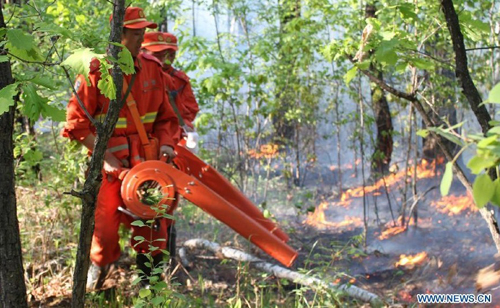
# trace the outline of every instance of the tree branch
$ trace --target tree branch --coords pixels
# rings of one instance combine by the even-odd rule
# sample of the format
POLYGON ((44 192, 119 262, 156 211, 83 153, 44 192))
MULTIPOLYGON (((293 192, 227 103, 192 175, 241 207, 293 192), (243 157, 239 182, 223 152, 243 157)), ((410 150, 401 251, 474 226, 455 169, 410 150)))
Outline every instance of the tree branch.
POLYGON ((480 47, 470 48, 464 49, 467 51, 483 50, 496 49, 500 49, 500 46, 487 46, 485 47, 480 47))
POLYGON ((36 64, 44 66, 56 66, 62 64, 58 62, 54 63, 43 61, 45 62, 36 61, 32 61, 23 59, 9 52, 8 53, 9 55, 24 63, 32 64, 36 64))

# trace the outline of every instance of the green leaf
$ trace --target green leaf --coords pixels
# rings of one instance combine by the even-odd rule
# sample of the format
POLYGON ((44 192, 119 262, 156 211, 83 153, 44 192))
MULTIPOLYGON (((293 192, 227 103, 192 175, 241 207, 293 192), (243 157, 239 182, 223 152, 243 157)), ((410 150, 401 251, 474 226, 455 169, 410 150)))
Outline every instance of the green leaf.
POLYGON ((139 296, 142 298, 144 298, 150 295, 151 295, 151 290, 147 289, 141 289, 139 292, 139 296))
POLYGON ((263 212, 263 216, 266 218, 270 218, 271 216, 271 214, 269 210, 267 209, 266 208, 263 212))
POLYGON ((10 42, 6 46, 9 51, 9 53, 16 57, 17 58, 24 61, 36 61, 40 62, 45 60, 44 59, 39 49, 35 46, 33 46, 33 48, 27 50, 23 49, 20 49, 14 46, 12 46, 10 42))
POLYGON ((480 148, 484 148, 488 146, 497 141, 498 137, 497 135, 493 135, 485 138, 479 142, 478 141, 477 147, 480 148))
POLYGON ((64 122, 66 119, 66 109, 60 109, 52 105, 45 104, 42 109, 42 114, 43 118, 50 118, 54 121, 59 122, 64 122))
POLYGON ((7 38, 11 46, 12 46, 20 50, 24 50, 27 51, 33 48, 34 46, 34 38, 30 35, 23 32, 22 30, 18 29, 10 29, 8 30, 7 31, 7 38))
POLYGON ((354 77, 355 77, 358 70, 359 69, 355 66, 354 65, 344 76, 344 82, 348 85, 354 77))
POLYGON ((403 17, 403 18, 408 19, 418 20, 418 17, 416 13, 415 12, 415 8, 413 4, 409 3, 405 3, 403 4, 402 4, 398 7, 403 17))
POLYGON ((492 90, 489 92, 488 101, 492 103, 500 103, 500 83, 498 83, 498 84, 494 86, 492 90))
POLYGON ((87 78, 90 70, 90 64, 93 58, 98 58, 101 56, 91 51, 93 50, 89 48, 77 49, 72 55, 71 55, 60 64, 71 67, 77 74, 81 74, 87 78))
POLYGON ((142 281, 141 277, 138 277, 132 281, 132 286, 134 286, 138 284, 138 283, 142 281))
POLYGON ((135 73, 134 61, 130 52, 127 48, 124 47, 119 53, 118 56, 118 63, 120 67, 124 74, 129 75, 135 73))
POLYGON ((99 81, 98 82, 98 87, 103 95, 113 101, 116 97, 116 87, 113 80, 112 76, 109 74, 108 65, 106 62, 102 61, 100 67, 101 77, 99 81))
POLYGON ((37 150, 34 150, 30 149, 25 153, 23 154, 23 158, 31 165, 33 166, 40 162, 43 158, 43 153, 37 150))
POLYGON ((133 226, 143 227, 146 226, 142 220, 137 220, 135 221, 134 221, 130 224, 133 226))
POLYGON ((0 55, 0 63, 7 62, 9 59, 9 57, 5 55, 0 55))
POLYGON ((500 126, 494 126, 496 127, 492 127, 489 131, 488 129, 487 136, 494 135, 500 135, 500 126))
POLYGON ((165 290, 169 287, 168 286, 166 282, 164 281, 160 281, 154 285, 154 289, 158 291, 165 290))
POLYGON ((483 157, 475 156, 471 158, 467 164, 467 166, 471 171, 474 174, 478 174, 484 170, 488 168, 492 167, 496 165, 496 159, 494 158, 485 158, 483 157))
POLYGON ((426 128, 430 131, 432 131, 436 133, 454 143, 461 146, 464 146, 462 140, 454 134, 450 133, 450 129, 444 129, 440 126, 441 127, 432 127, 426 128))
POLYGON ((375 57, 379 63, 385 63, 390 66, 394 66, 396 63, 398 59, 397 53, 396 52, 396 48, 399 44, 399 40, 395 38, 392 39, 388 41, 382 41, 376 48, 375 57))
POLYGON ((27 116, 30 120, 35 121, 39 119, 40 115, 43 115, 45 106, 46 107, 49 100, 46 98, 40 96, 37 92, 35 86, 31 83, 25 83, 22 87, 22 98, 24 103, 23 106, 23 114, 27 116))
POLYGON ((495 191, 490 201, 492 203, 497 206, 500 206, 500 178, 498 178, 493 182, 495 186, 495 191))
POLYGON ((0 115, 6 112, 8 112, 10 107, 14 106, 15 102, 13 98, 17 93, 17 88, 18 84, 14 83, 6 86, 4 88, 0 89, 0 115))
POLYGON ((423 138, 427 138, 430 132, 428 131, 430 130, 424 129, 420 129, 422 130, 418 130, 416 134, 421 137, 423 138))
POLYGON ((453 177, 453 170, 452 172, 453 163, 449 161, 446 165, 445 172, 444 172, 440 187, 440 191, 442 196, 446 196, 449 192, 452 183, 453 177))
POLYGON ((134 240, 139 241, 145 241, 145 238, 142 236, 136 236, 135 235, 134 240))
POLYGON ((356 66, 361 70, 365 70, 369 69, 370 65, 371 65, 371 61, 367 60, 365 60, 365 61, 357 63, 356 66))
POLYGON ((430 70, 434 68, 434 64, 431 61, 418 58, 416 58, 410 60, 411 65, 419 69, 426 70, 430 70))
POLYGON ((55 83, 53 79, 45 76, 37 76, 32 79, 31 78, 31 82, 44 87, 50 89, 54 90, 57 89, 57 85, 55 83))
POLYGON ((496 187, 487 174, 480 174, 475 180, 473 186, 473 195, 476 205, 480 208, 484 207, 491 199, 495 192, 495 187, 496 187))
POLYGON ((61 27, 54 23, 50 24, 42 22, 40 23, 35 24, 37 31, 41 32, 50 33, 48 34, 58 35, 72 39, 73 39, 73 35, 71 31, 68 29, 61 27))
POLYGON ((164 303, 165 302, 165 298, 162 296, 158 296, 154 297, 151 301, 152 304, 156 306, 158 306, 164 303))

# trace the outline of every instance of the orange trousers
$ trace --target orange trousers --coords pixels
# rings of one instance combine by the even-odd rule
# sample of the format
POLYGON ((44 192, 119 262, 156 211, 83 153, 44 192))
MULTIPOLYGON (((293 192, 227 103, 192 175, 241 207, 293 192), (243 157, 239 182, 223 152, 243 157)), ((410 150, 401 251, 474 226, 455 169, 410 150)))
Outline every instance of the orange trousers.
MULTIPOLYGON (((165 250, 167 245, 165 240, 168 239, 167 228, 171 221, 166 219, 158 219, 156 223, 160 224, 156 230, 150 227, 139 227, 130 225, 135 219, 119 211, 118 207, 123 206, 123 202, 120 191, 122 181, 114 178, 110 183, 107 176, 103 174, 103 179, 97 199, 95 218, 95 227, 93 235, 90 256, 91 261, 98 266, 104 266, 117 260, 120 256, 121 251, 119 243, 119 234, 118 234, 120 223, 123 223, 132 229, 131 247, 139 253, 145 253, 149 252, 149 245, 165 250), (137 236, 143 236, 146 240, 140 244, 136 245, 138 243, 133 238, 137 236)), ((153 256, 162 252, 158 249, 152 252, 153 256)))

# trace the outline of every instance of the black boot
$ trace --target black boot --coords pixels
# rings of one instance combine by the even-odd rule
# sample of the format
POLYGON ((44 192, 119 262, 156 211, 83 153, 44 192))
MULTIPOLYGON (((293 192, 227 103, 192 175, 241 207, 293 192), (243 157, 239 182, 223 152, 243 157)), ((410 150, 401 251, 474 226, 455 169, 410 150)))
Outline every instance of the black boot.
POLYGON ((155 271, 160 265, 161 261, 163 261, 163 253, 160 253, 152 257, 154 258, 152 264, 147 255, 139 253, 136 258, 136 264, 139 271, 139 276, 141 279, 141 283, 142 287, 147 288, 150 284, 150 278, 152 275, 158 277, 158 282, 161 278, 161 271, 155 271), (153 270, 153 275, 152 273, 153 270))

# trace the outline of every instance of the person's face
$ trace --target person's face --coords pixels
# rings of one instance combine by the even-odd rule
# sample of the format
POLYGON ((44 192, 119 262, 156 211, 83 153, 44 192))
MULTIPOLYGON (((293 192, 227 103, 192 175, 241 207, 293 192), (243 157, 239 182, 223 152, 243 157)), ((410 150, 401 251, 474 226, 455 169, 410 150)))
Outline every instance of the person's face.
POLYGON ((122 34, 122 38, 121 43, 131 52, 132 56, 133 57, 135 57, 139 54, 143 40, 144 40, 145 28, 141 28, 143 29, 126 29, 122 34))
POLYGON ((164 63, 168 65, 170 65, 174 62, 176 54, 176 51, 170 49, 162 50, 164 51, 153 52, 146 49, 143 49, 144 52, 153 56, 157 59, 162 63, 164 63))
POLYGON ((153 52, 151 51, 147 51, 147 53, 153 56, 157 59, 162 63, 164 63, 166 58, 167 52, 167 50, 162 50, 164 51, 153 52))
POLYGON ((165 59, 167 64, 170 65, 172 65, 174 62, 176 55, 176 51, 171 49, 167 49, 166 52, 167 52, 166 55, 165 59))

